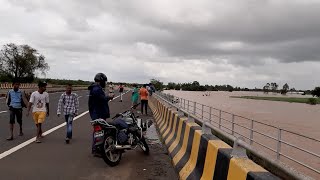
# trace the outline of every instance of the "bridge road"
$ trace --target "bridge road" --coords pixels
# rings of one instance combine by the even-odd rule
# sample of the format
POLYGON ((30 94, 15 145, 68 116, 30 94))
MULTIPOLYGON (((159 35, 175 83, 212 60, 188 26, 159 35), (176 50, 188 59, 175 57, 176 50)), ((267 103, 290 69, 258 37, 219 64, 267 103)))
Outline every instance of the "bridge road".
MULTIPOLYGON (((36 131, 36 127, 32 119, 32 116, 26 118, 26 113, 27 109, 25 107, 23 110, 23 124, 24 136, 18 136, 19 130, 19 126, 16 122, 14 132, 15 139, 12 141, 7 141, 6 139, 9 134, 9 113, 8 108, 5 102, 5 99, 1 98, 0 101, 0 115, 0 153, 12 148, 19 144, 26 141, 35 136, 36 131)), ((63 117, 59 118, 56 116, 57 108, 58 101, 62 92, 56 93, 49 93, 50 103, 50 116, 46 120, 43 126, 44 130, 45 131, 54 127, 64 122, 63 117)), ((79 111, 80 113, 85 112, 88 108, 87 104, 88 100, 88 91, 78 91, 77 93, 79 97, 80 108, 79 111)))
MULTIPOLYGON (((129 151, 123 154, 120 164, 116 167, 109 167, 101 158, 93 157, 91 154, 92 128, 89 122, 90 118, 87 112, 87 91, 77 92, 80 97, 80 114, 84 112, 84 115, 76 120, 73 125, 74 130, 71 144, 65 144, 64 140, 65 134, 65 126, 45 136, 42 143, 38 144, 33 142, 13 153, 1 159, 1 153, 27 140, 34 137, 35 129, 32 119, 24 117, 25 136, 16 138, 14 141, 8 142, 4 140, 7 135, 8 122, 7 113, 0 114, 0 133, 1 137, 0 154, 0 179, 7 180, 20 180, 30 179, 34 180, 41 179, 51 180, 64 179, 91 179, 95 180, 108 179, 131 179, 135 178, 142 179, 155 179, 171 180, 179 179, 170 162, 170 160, 163 145, 159 143, 150 143, 150 156, 145 156, 140 149, 129 151)), ((56 105, 61 92, 54 94, 50 94, 51 105, 50 116, 46 121, 44 126, 45 131, 64 122, 64 119, 56 117, 56 105)), ((109 103, 112 116, 129 108, 131 104, 130 101, 130 92, 124 96, 124 101, 120 103, 118 98, 109 103)), ((0 98, 1 108, 3 108, 3 100, 0 98)), ((142 116, 143 120, 152 116, 142 116)))

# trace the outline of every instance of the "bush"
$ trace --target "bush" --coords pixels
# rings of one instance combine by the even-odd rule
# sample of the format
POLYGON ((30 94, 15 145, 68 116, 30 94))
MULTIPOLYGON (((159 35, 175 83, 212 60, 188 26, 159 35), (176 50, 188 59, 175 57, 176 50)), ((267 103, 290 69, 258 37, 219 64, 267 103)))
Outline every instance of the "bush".
POLYGON ((309 98, 308 101, 308 103, 312 105, 316 105, 317 103, 317 99, 315 98, 309 98))
POLYGON ((320 87, 316 87, 311 93, 313 96, 320 97, 320 87))

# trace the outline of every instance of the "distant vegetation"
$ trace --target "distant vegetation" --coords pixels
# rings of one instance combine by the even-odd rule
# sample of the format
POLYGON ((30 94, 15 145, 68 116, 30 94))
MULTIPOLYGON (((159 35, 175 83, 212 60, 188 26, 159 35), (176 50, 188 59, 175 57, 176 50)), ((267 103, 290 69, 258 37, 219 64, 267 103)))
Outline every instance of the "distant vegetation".
MULTIPOLYGON (((180 89, 186 91, 231 91, 229 92, 240 90, 245 90, 237 87, 235 89, 233 86, 229 85, 218 85, 212 86, 214 85, 199 85, 201 84, 197 81, 193 81, 192 83, 176 83, 170 82, 166 87, 167 89, 171 89, 180 90, 180 89)), ((248 89, 246 88, 246 90, 250 90, 248 89)))
POLYGON ((314 97, 320 97, 320 87, 315 87, 315 88, 312 92, 311 90, 311 95, 314 97))
POLYGON ((279 91, 279 86, 276 82, 268 83, 263 87, 261 88, 256 88, 252 89, 244 87, 242 88, 238 87, 234 87, 230 85, 202 85, 197 81, 192 81, 194 82, 184 83, 179 83, 169 82, 168 85, 164 86, 163 87, 170 90, 174 90, 193 91, 230 91, 228 92, 237 91, 261 91, 267 94, 271 92, 275 94, 279 93, 283 95, 285 95, 289 92, 303 92, 302 96, 303 95, 312 95, 315 97, 320 97, 320 87, 317 87, 313 90, 297 90, 294 88, 290 88, 288 84, 286 82, 279 91))
POLYGON ((299 103, 316 104, 320 104, 320 99, 318 98, 305 98, 287 97, 268 97, 250 96, 230 96, 233 98, 240 98, 249 99, 260 100, 277 101, 287 102, 294 103, 299 103))

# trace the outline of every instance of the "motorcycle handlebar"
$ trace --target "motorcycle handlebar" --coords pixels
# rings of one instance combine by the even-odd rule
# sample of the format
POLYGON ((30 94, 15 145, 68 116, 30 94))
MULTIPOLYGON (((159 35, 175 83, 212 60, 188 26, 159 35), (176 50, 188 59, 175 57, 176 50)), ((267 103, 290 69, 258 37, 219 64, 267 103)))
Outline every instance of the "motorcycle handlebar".
POLYGON ((130 110, 127 110, 121 113, 116 114, 114 117, 111 118, 114 119, 121 116, 123 114, 129 111, 133 111, 131 110, 134 109, 139 105, 141 104, 139 103, 130 107, 130 110))

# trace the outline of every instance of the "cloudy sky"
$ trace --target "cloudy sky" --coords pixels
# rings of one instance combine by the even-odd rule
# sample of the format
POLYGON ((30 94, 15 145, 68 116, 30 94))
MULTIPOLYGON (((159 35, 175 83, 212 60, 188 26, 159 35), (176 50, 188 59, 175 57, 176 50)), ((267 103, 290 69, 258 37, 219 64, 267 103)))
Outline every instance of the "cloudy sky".
POLYGON ((28 44, 37 49, 46 56, 50 69, 46 77, 91 80, 96 72, 105 72, 111 81, 146 82, 151 78, 156 78, 166 82, 189 82, 197 80, 202 84, 228 84, 244 87, 261 87, 268 82, 274 81, 281 85, 286 82, 292 87, 300 89, 310 89, 320 84, 320 0, 226 0, 222 1, 208 0, 94 0, 54 0, 50 1, 38 0, 0 0, 0 46, 7 43, 28 44))

